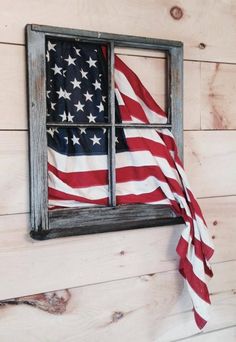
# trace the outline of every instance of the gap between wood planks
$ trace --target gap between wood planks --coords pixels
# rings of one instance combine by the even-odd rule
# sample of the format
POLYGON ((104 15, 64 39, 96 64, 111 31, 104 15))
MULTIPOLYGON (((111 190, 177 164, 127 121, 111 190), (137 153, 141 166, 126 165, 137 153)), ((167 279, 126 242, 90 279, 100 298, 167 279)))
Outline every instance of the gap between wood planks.
POLYGON ((222 328, 217 329, 205 332, 198 333, 190 336, 189 337, 181 338, 176 340, 168 341, 171 342, 176 342, 188 340, 191 338, 195 338, 201 336, 210 335, 208 334, 213 334, 214 332, 223 331, 228 329, 235 328, 236 326, 236 325, 232 325, 222 328))
MULTIPOLYGON (((231 62, 217 61, 204 60, 192 59, 185 59, 184 57, 184 61, 188 62, 205 63, 215 64, 220 63, 218 64, 232 65, 236 65, 236 61, 235 63, 231 62)), ((160 57, 149 55, 151 56, 147 56, 143 54, 138 54, 124 53, 118 52, 119 55, 134 56, 139 57, 143 57, 159 59, 165 59, 165 57, 160 57)), ((1 42, 0 40, 0 45, 8 45, 26 47, 26 44, 17 43, 7 42, 1 42)))

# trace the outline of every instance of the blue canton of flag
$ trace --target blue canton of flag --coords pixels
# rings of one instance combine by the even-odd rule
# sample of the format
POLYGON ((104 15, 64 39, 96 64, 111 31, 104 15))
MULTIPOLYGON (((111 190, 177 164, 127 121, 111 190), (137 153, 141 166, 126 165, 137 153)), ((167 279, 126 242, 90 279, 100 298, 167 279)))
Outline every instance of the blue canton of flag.
MULTIPOLYGON (((47 43, 46 59, 47 63, 47 122, 72 123, 108 123, 107 89, 107 63, 100 44, 80 43, 71 41, 50 39, 47 43)), ((107 130, 104 128, 52 128, 48 128, 48 145, 52 148, 60 153, 70 156, 84 154, 107 154, 107 130)), ((126 146, 124 142, 124 136, 122 130, 117 130, 117 152, 126 150, 126 146)), ((116 115, 119 121, 119 111, 116 110, 116 115)))
MULTIPOLYGON (((70 41, 52 40, 47 40, 47 50, 46 54, 47 64, 47 122, 74 123, 96 123, 107 122, 107 65, 100 46, 93 44, 79 43, 70 41)), ((63 128, 48 128, 48 145, 55 150, 66 155, 95 154, 107 154, 107 130, 104 128, 63 128)))

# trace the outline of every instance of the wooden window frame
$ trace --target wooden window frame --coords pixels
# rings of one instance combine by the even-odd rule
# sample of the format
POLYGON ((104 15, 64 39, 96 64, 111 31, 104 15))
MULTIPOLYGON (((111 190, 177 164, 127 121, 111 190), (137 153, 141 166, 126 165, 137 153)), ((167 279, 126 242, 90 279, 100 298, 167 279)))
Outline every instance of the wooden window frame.
MULTIPOLYGON (((169 206, 161 205, 132 204, 119 206, 115 206, 114 191, 115 180, 114 171, 114 163, 109 163, 109 183, 111 191, 110 206, 78 209, 62 209, 48 211, 48 197, 47 140, 46 128, 60 125, 46 122, 46 71, 45 46, 47 38, 62 38, 108 45, 108 95, 109 101, 108 110, 110 117, 110 123, 100 125, 110 127, 110 131, 108 143, 110 160, 115 157, 115 126, 129 127, 128 124, 115 125, 114 76, 114 47, 135 48, 165 52, 167 57, 166 73, 167 77, 167 107, 168 119, 167 124, 132 124, 132 127, 136 126, 144 128, 160 128, 167 127, 171 129, 175 137, 181 159, 183 155, 183 42, 176 41, 121 35, 74 29, 28 24, 26 28, 28 77, 29 144, 30 148, 30 171, 31 236, 37 239, 46 239, 65 236, 77 235, 160 226, 178 224, 183 222, 181 217, 177 217, 169 206)), ((75 124, 78 126, 99 127, 100 124, 75 124)), ((66 126, 70 126, 69 122, 66 126)))

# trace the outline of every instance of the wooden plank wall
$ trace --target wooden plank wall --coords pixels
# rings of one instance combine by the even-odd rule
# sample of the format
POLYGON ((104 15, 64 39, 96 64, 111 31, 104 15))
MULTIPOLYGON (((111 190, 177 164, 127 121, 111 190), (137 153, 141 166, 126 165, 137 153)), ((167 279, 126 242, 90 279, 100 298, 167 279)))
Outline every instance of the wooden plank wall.
MULTIPOLYGON (((180 0, 176 2, 172 0, 67 0, 36 1, 24 0, 12 2, 2 0, 0 16, 0 164, 0 274, 1 280, 0 301, 47 292, 42 296, 22 298, 17 302, 30 303, 16 306, 7 304, 0 307, 0 342, 66 341, 101 342, 131 341, 144 342, 205 341, 210 342, 221 338, 231 342, 236 341, 236 253, 235 249, 236 235, 235 225, 236 217, 236 118, 235 114, 236 104, 236 5, 234 0, 180 0), (185 61, 184 66, 185 85, 184 89, 185 165, 192 186, 203 210, 212 236, 215 242, 216 252, 212 262, 215 276, 209 284, 213 302, 210 322, 200 335, 194 323, 189 299, 177 270, 178 258, 174 249, 183 226, 154 228, 89 236, 67 238, 40 242, 31 240, 29 236, 29 197, 28 166, 25 51, 24 26, 28 23, 44 24, 179 40, 184 42, 185 61), (50 312, 62 313, 56 315, 50 312)), ((163 61, 155 56, 143 57, 141 52, 135 55, 127 51, 123 58, 138 72, 159 102, 163 101, 163 61), (158 70, 157 74, 148 72, 154 67, 158 70), (140 68, 145 59, 145 68, 140 68)))

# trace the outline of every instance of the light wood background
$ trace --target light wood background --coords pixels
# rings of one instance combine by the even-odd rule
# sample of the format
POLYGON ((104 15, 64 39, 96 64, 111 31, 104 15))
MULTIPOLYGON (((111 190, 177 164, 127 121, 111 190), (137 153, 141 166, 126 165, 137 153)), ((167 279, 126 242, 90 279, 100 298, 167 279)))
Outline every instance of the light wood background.
MULTIPOLYGON (((209 342, 223 339, 229 342, 236 341, 236 228, 236 114, 236 4, 234 0, 177 0, 99 0, 23 0, 14 2, 2 0, 0 15, 0 183, 0 300, 53 291, 69 289, 71 296, 64 314, 54 315, 26 305, 10 306, 0 306, 0 342, 62 342, 131 342, 194 341, 209 342), (205 215, 211 234, 214 238, 216 251, 212 262, 215 276, 209 285, 212 296, 211 319, 203 332, 199 334, 194 322, 189 299, 177 270, 178 260, 175 249, 182 226, 173 226, 79 237, 73 237, 41 242, 30 240, 29 233, 28 133, 27 127, 25 49, 24 26, 28 23, 43 24, 179 40, 184 41, 184 74, 185 80, 184 89, 185 165, 191 184, 205 215), (172 17, 169 10, 177 4, 184 15, 178 20, 172 17)), ((145 57, 143 51, 119 51, 125 61, 138 73, 159 103, 163 103, 163 60, 154 54, 145 57)))

